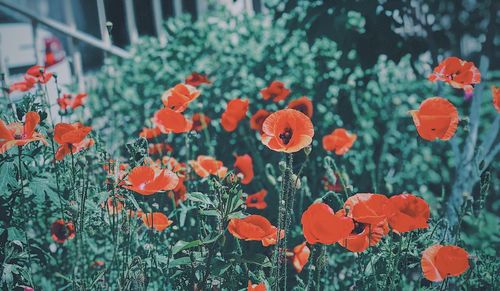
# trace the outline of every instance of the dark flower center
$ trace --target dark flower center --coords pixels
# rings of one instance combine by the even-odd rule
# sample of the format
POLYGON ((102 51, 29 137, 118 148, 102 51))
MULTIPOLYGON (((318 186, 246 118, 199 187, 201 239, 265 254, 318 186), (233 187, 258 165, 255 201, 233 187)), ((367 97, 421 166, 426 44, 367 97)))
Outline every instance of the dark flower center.
POLYGON ((251 198, 250 202, 251 200, 251 203, 257 203, 258 201, 258 199, 256 198, 251 198))
POLYGON ((355 221, 354 224, 355 226, 353 230, 352 229, 352 234, 359 234, 363 232, 365 228, 365 224, 360 223, 355 221))
POLYGON ((292 137, 293 133, 292 129, 290 128, 285 128, 285 130, 281 133, 280 133, 279 137, 286 146, 290 141, 292 137))

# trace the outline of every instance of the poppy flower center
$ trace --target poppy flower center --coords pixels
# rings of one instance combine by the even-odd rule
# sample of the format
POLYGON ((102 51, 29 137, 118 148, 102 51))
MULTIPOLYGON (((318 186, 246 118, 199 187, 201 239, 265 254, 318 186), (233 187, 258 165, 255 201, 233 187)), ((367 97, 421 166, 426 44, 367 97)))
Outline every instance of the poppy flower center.
POLYGON ((287 145, 290 141, 292 137, 293 133, 293 130, 290 128, 285 128, 283 132, 281 134, 280 132, 279 138, 282 140, 283 144, 287 145))
POLYGON ((251 203, 257 203, 258 201, 258 199, 256 198, 251 198, 250 202, 251 200, 251 203))
POLYGON ((14 139, 19 140, 23 139, 23 135, 24 134, 18 133, 14 135, 14 139))
POLYGON ((355 226, 353 230, 352 229, 352 234, 360 234, 364 231, 365 227, 365 224, 360 223, 355 221, 354 224, 355 226))
POLYGON ((68 236, 68 230, 66 226, 66 225, 58 223, 59 224, 54 225, 53 230, 54 235, 60 240, 66 240, 68 236))

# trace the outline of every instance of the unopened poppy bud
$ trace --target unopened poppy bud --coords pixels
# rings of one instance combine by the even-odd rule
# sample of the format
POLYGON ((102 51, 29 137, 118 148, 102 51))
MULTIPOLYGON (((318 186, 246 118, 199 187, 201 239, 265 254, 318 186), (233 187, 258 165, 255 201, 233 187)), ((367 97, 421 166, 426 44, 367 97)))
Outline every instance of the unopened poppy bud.
POLYGON ((280 171, 284 172, 286 169, 286 162, 284 161, 280 161, 279 163, 279 167, 280 171))
POLYGON ((312 150, 312 146, 310 145, 304 148, 304 152, 307 156, 308 155, 310 154, 312 150))
POLYGON ((295 189, 300 189, 301 187, 301 182, 298 176, 294 174, 293 174, 291 178, 293 180, 291 180, 295 189))

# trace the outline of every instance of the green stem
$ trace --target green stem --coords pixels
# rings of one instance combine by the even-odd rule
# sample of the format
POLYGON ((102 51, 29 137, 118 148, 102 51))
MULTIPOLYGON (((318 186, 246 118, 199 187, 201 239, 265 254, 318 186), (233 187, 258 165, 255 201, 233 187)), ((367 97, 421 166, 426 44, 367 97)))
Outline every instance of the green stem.
POLYGON ((27 202, 26 204, 26 199, 24 191, 24 181, 22 171, 22 146, 18 146, 18 162, 19 178, 21 186, 21 197, 22 203, 21 201, 22 206, 26 207, 25 213, 28 215, 24 215, 24 228, 25 238, 27 246, 28 258, 28 262, 29 266, 28 267, 30 276, 29 281, 30 281, 30 285, 34 287, 32 279, 33 277, 32 268, 31 247, 28 235, 28 230, 27 230, 29 223, 29 213, 32 213, 29 209, 27 202))

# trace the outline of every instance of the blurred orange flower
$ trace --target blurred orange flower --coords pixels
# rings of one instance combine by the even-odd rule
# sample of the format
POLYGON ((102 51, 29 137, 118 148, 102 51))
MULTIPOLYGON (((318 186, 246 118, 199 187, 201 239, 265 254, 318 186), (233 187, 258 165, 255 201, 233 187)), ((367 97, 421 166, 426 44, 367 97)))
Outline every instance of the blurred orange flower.
POLYGON ((18 91, 24 92, 28 91, 33 88, 36 82, 32 79, 28 80, 27 80, 14 83, 9 86, 9 93, 12 93, 18 91))
POLYGON ((143 195, 151 195, 161 191, 170 190, 174 189, 177 186, 179 179, 176 174, 171 171, 167 169, 160 169, 156 167, 144 166, 138 166, 131 170, 127 178, 127 183, 123 187, 130 190, 143 195))
POLYGON ((479 69, 475 66, 473 62, 468 62, 460 59, 456 57, 448 57, 443 61, 436 67, 431 75, 429 75, 428 79, 433 82, 437 81, 441 81, 445 82, 449 84, 454 88, 463 89, 467 93, 472 93, 474 85, 480 83, 481 79, 481 75, 479 69))
POLYGON ((285 87, 284 83, 280 81, 273 81, 269 86, 261 90, 260 92, 264 100, 268 100, 272 98, 273 102, 278 102, 286 99, 290 93, 291 91, 285 87))
POLYGON ((221 178, 225 176, 227 172, 227 168, 223 166, 223 164, 221 161, 217 160, 212 157, 204 155, 199 155, 196 160, 189 161, 189 163, 197 175, 204 178, 210 175, 216 175, 221 178))
POLYGON ((400 233, 408 232, 417 229, 424 229, 428 228, 428 222, 430 215, 430 211, 429 206, 426 201, 411 194, 401 194, 390 197, 389 202, 394 213, 389 217, 389 223, 392 229, 400 233))
POLYGON ((249 208, 264 209, 268 206, 264 199, 267 195, 267 190, 263 189, 253 194, 248 195, 245 201, 246 206, 249 208))
POLYGON ((451 102, 441 97, 433 97, 427 99, 421 103, 419 109, 410 111, 418 133, 424 140, 432 141, 436 139, 447 140, 451 139, 455 133, 458 125, 459 119, 457 110, 451 102))
POLYGON ((141 218, 143 222, 148 228, 152 228, 158 231, 163 231, 173 223, 173 221, 169 220, 167 216, 164 214, 160 212, 154 212, 150 213, 142 213, 141 218))
POLYGON ((237 127, 240 121, 245 118, 248 109, 249 103, 248 99, 233 99, 227 103, 226 111, 222 114, 221 119, 221 124, 224 129, 229 132, 234 131, 237 127))
POLYGON ((187 199, 186 192, 187 194, 187 189, 184 183, 184 178, 179 178, 179 181, 176 187, 170 191, 168 192, 168 196, 172 199, 173 199, 176 206, 182 201, 184 201, 187 199))
POLYGON ((186 84, 197 87, 203 84, 211 84, 211 82, 208 78, 207 75, 198 73, 196 72, 194 72, 186 78, 185 81, 186 84))
POLYGON ((173 151, 173 150, 172 146, 166 143, 155 143, 157 144, 150 143, 148 146, 148 151, 149 155, 153 155, 158 154, 162 155, 173 151))
POLYGON ((237 175, 241 180, 242 185, 243 184, 249 184, 252 180, 254 176, 254 172, 253 168, 252 159, 250 155, 246 154, 240 156, 236 156, 236 160, 234 164, 235 171, 237 175))
POLYGON ((80 93, 75 95, 69 94, 65 94, 61 97, 57 99, 57 102, 61 109, 61 110, 65 110, 68 108, 75 109, 83 105, 88 95, 87 93, 80 93))
POLYGON ((73 153, 73 154, 78 152, 93 145, 94 144, 94 140, 90 138, 86 138, 92 129, 91 127, 84 126, 80 123, 75 123, 71 124, 65 123, 56 124, 54 131, 54 140, 60 145, 56 152, 55 156, 56 160, 61 160, 67 155, 73 153))
POLYGON ((500 87, 498 87, 492 86, 491 89, 493 99, 493 103, 495 108, 497 112, 500 112, 500 87))
POLYGON ((179 84, 174 87, 164 92, 161 98, 163 103, 165 107, 171 110, 179 113, 184 111, 188 107, 189 103, 196 99, 201 93, 201 92, 194 87, 190 85, 184 84, 179 84))
MULTIPOLYGON (((228 226, 228 229, 231 234, 237 238, 248 241, 261 241, 263 246, 267 246, 276 244, 277 236, 277 228, 270 223, 265 217, 258 215, 250 215, 246 217, 241 219, 235 218, 231 219, 228 226)), ((280 235, 283 237, 285 233, 282 231, 280 235)))
POLYGON ((452 246, 434 245, 429 247, 422 253, 421 266, 424 276, 427 280, 435 282, 443 281, 445 278, 450 277, 458 276, 465 272, 469 267, 468 253, 464 249, 457 246, 452 246))
POLYGON ((265 120, 270 114, 272 113, 264 109, 259 109, 250 119, 250 127, 255 130, 262 134, 262 127, 265 120))
POLYGON ((32 83, 39 83, 44 84, 46 83, 52 78, 53 74, 49 72, 46 72, 46 68, 42 66, 36 65, 31 67, 27 70, 27 71, 24 77, 27 82, 32 83))
POLYGON ((18 122, 14 122, 7 125, 0 118, 0 154, 4 154, 6 151, 15 146, 21 147, 31 142, 40 141, 46 145, 48 144, 43 135, 35 131, 36 126, 40 123, 40 117, 38 113, 34 112, 27 112, 25 116, 25 120, 24 125, 18 122))
POLYGON ((354 224, 352 219, 344 216, 342 217, 336 216, 333 210, 325 203, 313 203, 303 214, 301 220, 304 236, 309 244, 314 244, 318 243, 327 244, 333 244, 348 237, 348 236, 354 228, 354 224))
POLYGON ((303 113, 310 118, 312 118, 313 114, 313 106, 312 102, 308 97, 304 96, 300 97, 300 98, 293 100, 288 104, 287 108, 292 109, 299 111, 303 113))
POLYGON ((271 114, 264 122, 263 126, 262 143, 274 151, 290 153, 299 151, 310 144, 314 135, 314 129, 311 120, 304 114, 298 111, 291 109, 284 109, 271 114))
POLYGON ((192 121, 193 125, 192 128, 193 130, 198 132, 203 130, 204 129, 210 124, 211 120, 209 117, 202 113, 195 113, 192 117, 192 121))
POLYGON ((324 136, 322 141, 323 143, 323 148, 327 151, 334 151, 338 155, 343 155, 347 153, 357 139, 357 135, 349 133, 348 131, 343 128, 336 128, 331 134, 324 136))
POLYGON ((192 122, 184 117, 184 115, 178 112, 168 108, 163 108, 165 109, 161 109, 155 113, 153 121, 156 127, 163 133, 182 133, 190 131, 192 127, 192 122))
POLYGON ((297 273, 300 273, 304 267, 307 263, 310 256, 310 250, 306 242, 304 242, 300 244, 296 246, 295 246, 292 252, 287 252, 287 256, 291 259, 292 263, 293 266, 297 273))
POLYGON ((248 282, 248 284, 247 291, 265 291, 267 290, 265 284, 263 282, 258 284, 253 284, 250 279, 248 282))
POLYGON ((358 222, 375 225, 385 220, 393 214, 393 210, 389 202, 389 199, 385 196, 380 194, 364 193, 359 193, 350 197, 345 201, 344 205, 344 209, 349 211, 347 216, 358 222))
POLYGON ((75 228, 73 223, 72 222, 68 222, 66 223, 63 219, 59 219, 52 223, 50 230, 52 238, 55 242, 59 243, 63 243, 67 240, 72 239, 75 237, 75 228))

